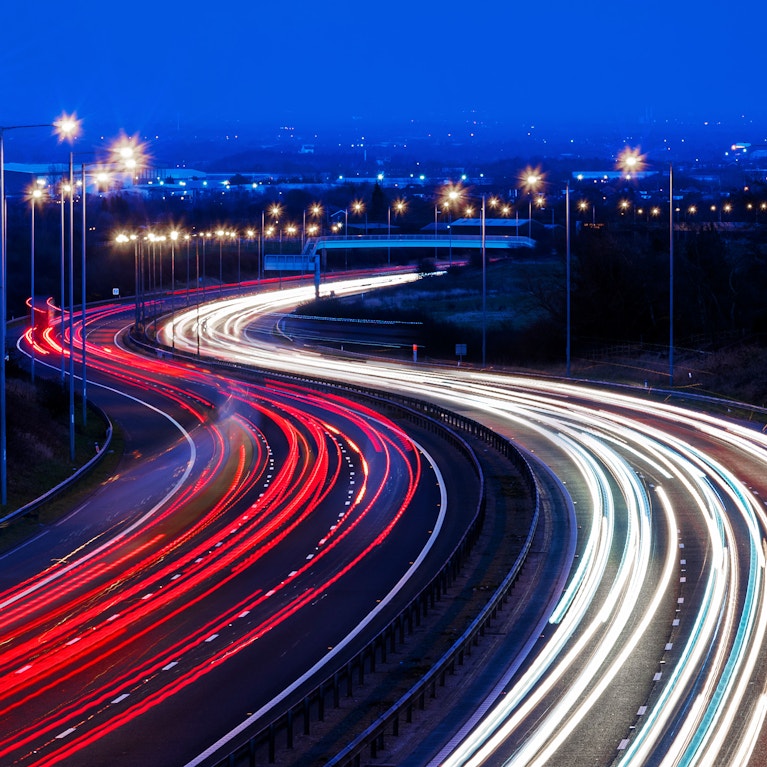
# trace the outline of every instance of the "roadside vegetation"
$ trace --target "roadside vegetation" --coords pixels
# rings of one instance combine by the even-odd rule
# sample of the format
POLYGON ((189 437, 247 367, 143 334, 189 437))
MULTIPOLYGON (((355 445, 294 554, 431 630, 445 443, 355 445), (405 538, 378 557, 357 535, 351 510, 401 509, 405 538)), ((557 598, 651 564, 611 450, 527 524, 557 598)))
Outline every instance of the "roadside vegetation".
MULTIPOLYGON (((488 250, 483 306, 483 270, 479 253, 454 250, 452 265, 442 274, 430 258, 419 263, 424 279, 410 286, 358 297, 322 299, 300 309, 307 314, 416 322, 420 330, 398 351, 403 359, 412 359, 412 343, 418 344, 418 359, 478 365, 524 372, 565 375, 567 308, 565 241, 561 210, 552 212, 552 225, 540 230, 535 251, 519 250, 504 258, 488 250)), ((752 223, 679 222, 674 234, 674 386, 767 407, 767 227, 757 217, 752 223)), ((668 386, 670 280, 667 223, 610 213, 603 209, 604 224, 577 220, 572 228, 570 298, 571 376, 651 387, 668 386)), ((96 418, 85 428, 79 422, 81 406, 76 406, 77 458, 70 462, 67 396, 59 385, 40 382, 33 389, 11 360, 8 366, 8 501, 5 511, 18 508, 67 477, 90 458, 103 434, 96 418)), ((105 239, 92 241, 88 302, 109 297, 117 285, 123 295, 134 290, 134 254, 113 245, 114 232, 187 219, 186 226, 201 231, 231 220, 239 228, 260 217, 267 200, 255 203, 249 195, 234 195, 226 204, 203 197, 182 212, 178 198, 144 200, 118 195, 93 205, 92 222, 105 239)), ((16 242, 9 264, 9 312, 22 312, 28 288, 28 224, 26 207, 18 205, 8 212, 9 240, 16 242)), ((47 205, 38 212, 39 288, 42 294, 57 295, 60 249, 58 210, 47 205)), ((325 274, 340 275, 346 267, 365 268, 411 264, 423 254, 383 248, 360 253, 328 252, 325 274)), ((258 248, 248 239, 223 246, 223 279, 252 279, 259 274, 258 248)), ((401 233, 418 233, 434 216, 432 200, 414 197, 396 224, 401 233)), ((392 201, 377 184, 364 201, 370 223, 384 226, 392 201)), ((283 201, 294 218, 307 210, 312 199, 308 191, 292 190, 283 201)), ((350 198, 367 193, 351 185, 335 190, 324 204, 344 211, 350 198)), ((188 246, 178 252, 180 279, 186 275, 196 251, 188 246)), ((161 285, 170 283, 168 258, 158 258, 161 285)), ((267 242, 270 253, 283 246, 277 239, 267 242)), ((357 232, 364 221, 356 217, 357 232)))
MULTIPOLYGON (((26 505, 71 476, 73 472, 87 463, 104 444, 105 424, 96 413, 91 412, 86 423, 82 424, 82 404, 78 396, 75 409, 75 458, 70 460, 69 391, 58 382, 37 377, 34 384, 12 357, 6 366, 7 383, 6 400, 7 422, 7 505, 0 510, 0 516, 26 505)), ((14 521, 13 528, 33 526, 50 517, 55 518, 66 505, 62 498, 53 498, 23 522, 14 521)), ((9 545, 10 528, 0 528, 0 549, 9 545)), ((101 467, 91 474, 86 484, 98 482, 104 471, 110 471, 101 467)), ((72 493, 81 493, 85 487, 79 482, 78 487, 68 492, 67 501, 71 505, 72 493)), ((111 465, 115 455, 114 442, 107 461, 111 465)))
MULTIPOLYGON (((555 242, 533 254, 521 254, 487 261, 485 310, 482 305, 482 267, 476 256, 438 275, 423 267, 424 278, 413 284, 361 296, 323 298, 299 309, 301 313, 330 317, 396 320, 421 323, 419 358, 457 362, 456 344, 466 344, 465 362, 478 365, 482 359, 482 328, 484 319, 486 365, 559 375, 566 373, 566 265, 562 248, 555 242)), ((680 232, 675 255, 674 316, 674 386, 767 407, 767 305, 767 246, 757 235, 725 236, 714 227, 680 232)), ((574 240, 571 258, 571 376, 651 387, 669 385, 669 258, 661 231, 642 234, 628 229, 611 233, 585 230, 574 240)), ((402 357, 409 357, 409 348, 402 348, 402 357)))

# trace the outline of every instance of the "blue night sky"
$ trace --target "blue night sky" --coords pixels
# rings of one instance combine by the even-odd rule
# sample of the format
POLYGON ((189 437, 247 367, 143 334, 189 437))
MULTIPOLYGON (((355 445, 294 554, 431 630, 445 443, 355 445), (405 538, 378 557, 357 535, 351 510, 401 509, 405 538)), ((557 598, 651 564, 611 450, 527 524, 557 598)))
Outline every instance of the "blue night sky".
POLYGON ((388 0, 384 3, 228 0, 219 3, 169 0, 112 3, 83 0, 74 3, 18 1, 4 4, 0 74, 0 125, 48 121, 63 111, 76 112, 91 129, 147 132, 164 123, 190 130, 211 126, 294 125, 304 129, 353 125, 355 119, 373 125, 464 121, 474 115, 498 125, 584 125, 629 124, 648 118, 659 121, 763 121, 767 114, 762 40, 767 20, 767 3, 757 0, 729 4, 716 0, 644 0, 592 0, 537 2, 426 0, 388 0))

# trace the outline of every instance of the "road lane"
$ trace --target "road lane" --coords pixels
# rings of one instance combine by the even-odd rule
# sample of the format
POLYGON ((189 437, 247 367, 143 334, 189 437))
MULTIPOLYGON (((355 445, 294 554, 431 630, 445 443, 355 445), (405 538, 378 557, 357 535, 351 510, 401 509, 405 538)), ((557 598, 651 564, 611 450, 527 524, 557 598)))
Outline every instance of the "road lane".
POLYGON ((262 709, 266 714, 314 668, 322 668, 390 604, 414 586, 435 547, 453 546, 447 539, 460 533, 460 517, 444 525, 446 487, 432 458, 392 420, 346 398, 274 382, 258 384, 167 360, 138 358, 113 341, 126 319, 108 308, 89 319, 90 396, 100 404, 114 405, 118 387, 160 418, 146 431, 134 415, 128 441, 136 451, 131 467, 100 488, 91 501, 35 543, 8 553, 3 560, 0 666, 0 704, 4 709, 0 762, 12 764, 132 764, 176 764, 215 740, 224 726, 262 709), (258 667, 258 685, 239 685, 226 701, 215 696, 223 681, 258 667), (153 482, 146 487, 141 473, 145 468, 153 482), (155 499, 147 511, 144 496, 155 499), (160 452, 149 451, 153 439, 160 452))
MULTIPOLYGON (((245 364, 317 376, 419 396, 485 421, 543 460, 567 485, 579 519, 578 560, 546 636, 480 727, 448 764, 510 763, 679 764, 747 764, 764 717, 765 595, 764 556, 767 441, 756 428, 659 400, 647 392, 617 392, 606 388, 516 376, 328 357, 267 342, 262 335, 248 336, 246 328, 267 310, 285 311, 301 294, 279 297, 234 299, 204 308, 204 325, 189 315, 176 317, 176 347, 190 352, 199 340, 203 354, 245 364)), ((364 289, 349 283, 347 290, 364 289)))

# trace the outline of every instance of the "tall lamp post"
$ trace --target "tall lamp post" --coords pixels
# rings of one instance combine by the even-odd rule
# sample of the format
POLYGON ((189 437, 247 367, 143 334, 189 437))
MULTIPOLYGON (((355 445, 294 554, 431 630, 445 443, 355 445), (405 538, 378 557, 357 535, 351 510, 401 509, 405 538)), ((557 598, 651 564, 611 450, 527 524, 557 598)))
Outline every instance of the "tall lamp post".
POLYGON ((444 196, 444 205, 448 211, 448 224, 449 246, 449 265, 452 266, 452 205, 459 200, 462 194, 462 188, 458 185, 451 185, 448 189, 444 196))
POLYGON ((36 201, 42 198, 42 191, 38 185, 30 190, 31 214, 31 238, 30 261, 30 313, 31 367, 31 380, 34 384, 35 378, 35 284, 35 213, 36 201))
MULTIPOLYGON (((83 161, 81 165, 81 194, 82 216, 81 261, 81 374, 82 390, 82 415, 83 423, 87 423, 87 386, 86 307, 87 303, 86 284, 87 209, 87 186, 86 167, 95 166, 95 176, 97 183, 105 182, 108 177, 103 163, 87 163, 83 161)), ((140 149, 132 140, 122 139, 111 150, 114 161, 109 163, 110 167, 116 164, 122 171, 133 172, 138 166, 140 149)), ((70 339, 70 355, 72 351, 73 339, 70 339)), ((70 270, 73 270, 73 260, 70 258, 70 270)), ((70 255, 72 255, 72 242, 70 237, 70 255)), ((73 153, 71 153, 70 166, 73 159, 73 153)))
POLYGON ((138 251, 138 236, 134 234, 127 235, 123 233, 116 235, 115 242, 119 244, 125 244, 131 242, 134 244, 134 268, 135 290, 135 330, 138 334, 140 319, 140 273, 138 251))
MULTIPOLYGON (((481 350, 482 368, 486 365, 487 307, 486 299, 487 293, 486 267, 487 263, 486 254, 486 198, 484 194, 480 197, 481 202, 480 215, 480 239, 482 270, 482 309, 481 350)), ((449 204, 462 202, 466 190, 460 185, 450 185, 443 192, 443 199, 449 204)), ((468 209, 465 215, 472 215, 472 210, 468 209)))
POLYGON ((366 210, 365 205, 362 200, 354 200, 351 206, 354 213, 358 215, 362 215, 362 213, 365 213, 365 227, 364 232, 366 236, 368 232, 368 227, 367 214, 366 210))
POLYGON ((566 187, 566 375, 569 379, 571 370, 571 252, 570 229, 570 189, 568 180, 566 187))
POLYGON ((532 200, 533 194, 538 188, 544 177, 539 168, 532 169, 529 166, 523 173, 521 180, 523 187, 529 196, 528 238, 532 240, 532 200))
POLYGON ((68 196, 69 218, 69 238, 68 242, 69 264, 69 318, 68 322, 69 336, 69 384, 70 460, 74 461, 75 457, 74 389, 74 250, 74 178, 73 155, 70 151, 69 166, 68 196))
POLYGON ((69 185, 66 180, 66 176, 62 176, 59 201, 60 205, 60 259, 60 333, 62 348, 62 352, 60 355, 60 384, 63 389, 65 382, 65 371, 66 361, 63 352, 63 347, 65 335, 65 316, 64 309, 66 302, 66 288, 65 284, 66 272, 66 242, 65 223, 66 195, 69 191, 69 185))
MULTIPOLYGON (((388 239, 391 240, 391 224, 392 208, 394 208, 395 213, 395 217, 405 212, 407 205, 404 199, 398 198, 388 208, 388 239)), ((390 265, 391 261, 390 255, 391 255, 390 241, 387 250, 387 265, 390 265)))
POLYGON ((673 166, 669 163, 669 385, 673 387, 674 377, 674 237, 673 234, 674 230, 673 185, 673 166))
MULTIPOLYGON (((482 272, 482 320, 481 351, 482 367, 484 368, 486 364, 486 346, 487 324, 487 270, 486 247, 486 199, 484 193, 481 197, 480 220, 480 237, 482 272)), ((467 209, 467 215, 472 216, 472 209, 467 209)))
POLYGON ((74 136, 79 124, 74 116, 63 115, 58 120, 52 123, 23 125, 0 126, 0 503, 4 506, 7 502, 7 466, 6 369, 5 364, 7 305, 7 235, 4 154, 4 135, 6 131, 31 128, 54 127, 61 138, 74 136))
POLYGON ((223 290, 223 270, 222 249, 223 239, 227 233, 222 229, 216 230, 216 235, 218 239, 219 249, 219 295, 221 295, 223 290))
MULTIPOLYGON (((674 253, 674 217, 673 194, 673 164, 669 163, 669 170, 669 305, 669 385, 673 386, 674 376, 674 253)), ((626 147, 618 158, 618 166, 626 172, 626 177, 630 179, 632 175, 640 171, 644 165, 645 158, 638 148, 634 149, 626 147)), ((655 215, 655 208, 650 212, 655 215)))
POLYGON ((171 249, 171 318, 172 340, 172 347, 175 351, 175 245, 180 233, 176 230, 170 231, 171 249))
MULTIPOLYGON (((322 206, 318 203, 313 203, 308 210, 310 214, 315 220, 320 219, 322 212, 322 206)), ((307 236, 307 228, 306 219, 307 209, 304 209, 303 214, 302 241, 302 252, 306 244, 307 236)))
POLYGON ((486 300, 487 290, 486 267, 486 208, 485 197, 483 194, 481 208, 481 246, 482 268, 482 312, 483 316, 482 333, 482 366, 485 367, 486 361, 486 330, 487 323, 486 300))

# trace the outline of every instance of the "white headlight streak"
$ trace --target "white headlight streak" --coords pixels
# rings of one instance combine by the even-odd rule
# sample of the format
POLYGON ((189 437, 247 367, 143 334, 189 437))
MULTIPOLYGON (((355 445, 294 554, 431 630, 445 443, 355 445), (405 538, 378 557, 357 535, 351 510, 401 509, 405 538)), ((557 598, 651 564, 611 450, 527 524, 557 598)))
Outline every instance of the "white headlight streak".
MULTIPOLYGON (((284 310, 313 296, 312 286, 216 302, 175 313, 175 349, 194 354, 198 345, 205 356, 412 394, 483 420, 531 452, 560 479, 570 495, 578 524, 577 555, 561 593, 544 595, 550 601, 549 628, 530 657, 509 659, 509 667, 522 668, 498 699, 488 700, 470 733, 435 758, 434 763, 453 767, 486 764, 536 765, 561 764, 575 729, 597 720, 600 705, 629 665, 637 675, 636 649, 655 661, 643 671, 650 693, 640 715, 627 723, 612 752, 620 765, 747 765, 767 714, 766 691, 754 683, 764 662, 767 625, 764 542, 767 526, 764 504, 748 483, 767 482, 767 436, 748 426, 651 399, 644 391, 635 395, 566 382, 445 368, 329 358, 245 335, 262 313, 284 310)), ((400 277, 333 283, 335 293, 370 290, 400 277)), ((159 329, 170 344, 171 326, 159 329)))

